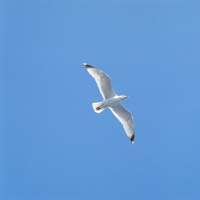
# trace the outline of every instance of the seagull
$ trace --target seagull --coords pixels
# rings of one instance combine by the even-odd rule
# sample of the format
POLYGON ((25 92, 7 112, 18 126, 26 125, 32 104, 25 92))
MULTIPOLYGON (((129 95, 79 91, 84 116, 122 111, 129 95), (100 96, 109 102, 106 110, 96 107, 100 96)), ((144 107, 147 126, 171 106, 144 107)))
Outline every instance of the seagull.
POLYGON ((101 113, 105 108, 109 108, 115 116, 122 124, 124 128, 126 133, 132 144, 134 143, 134 141, 135 131, 133 118, 131 114, 128 110, 124 108, 120 102, 125 99, 129 97, 124 95, 117 96, 112 87, 112 85, 110 77, 102 71, 86 63, 82 63, 92 77, 94 78, 97 84, 101 94, 103 98, 102 102, 93 103, 92 106, 95 112, 97 113, 101 113))

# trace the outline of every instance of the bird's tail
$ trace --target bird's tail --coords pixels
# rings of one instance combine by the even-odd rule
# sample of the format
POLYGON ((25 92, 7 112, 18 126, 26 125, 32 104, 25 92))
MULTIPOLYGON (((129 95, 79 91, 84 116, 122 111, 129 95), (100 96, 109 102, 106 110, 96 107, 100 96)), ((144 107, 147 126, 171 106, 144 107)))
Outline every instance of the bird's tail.
POLYGON ((104 102, 95 102, 97 103, 93 103, 92 106, 95 112, 97 113, 101 113, 105 108, 101 108, 101 107, 103 103, 104 102))

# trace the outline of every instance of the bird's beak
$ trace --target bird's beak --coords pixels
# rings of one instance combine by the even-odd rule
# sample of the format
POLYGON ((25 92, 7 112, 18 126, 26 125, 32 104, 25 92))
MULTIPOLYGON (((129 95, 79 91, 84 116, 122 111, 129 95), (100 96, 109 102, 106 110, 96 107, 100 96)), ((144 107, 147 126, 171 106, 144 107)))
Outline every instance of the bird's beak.
POLYGON ((127 99, 129 96, 126 96, 127 99))

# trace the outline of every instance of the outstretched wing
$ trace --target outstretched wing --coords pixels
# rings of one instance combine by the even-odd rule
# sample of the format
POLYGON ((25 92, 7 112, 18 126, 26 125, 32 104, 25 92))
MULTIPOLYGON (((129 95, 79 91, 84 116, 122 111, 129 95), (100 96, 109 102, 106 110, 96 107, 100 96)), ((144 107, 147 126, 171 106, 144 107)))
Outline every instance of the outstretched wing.
POLYGON ((87 64, 88 63, 83 63, 84 66, 91 75, 95 80, 97 84, 101 94, 104 99, 108 99, 115 96, 116 95, 112 88, 112 85, 110 77, 100 70, 92 66, 87 64))
POLYGON ((127 110, 126 110, 120 103, 115 106, 111 107, 109 107, 112 112, 118 119, 122 124, 125 130, 125 131, 131 142, 133 145, 134 141, 135 131, 133 118, 130 112, 127 110))

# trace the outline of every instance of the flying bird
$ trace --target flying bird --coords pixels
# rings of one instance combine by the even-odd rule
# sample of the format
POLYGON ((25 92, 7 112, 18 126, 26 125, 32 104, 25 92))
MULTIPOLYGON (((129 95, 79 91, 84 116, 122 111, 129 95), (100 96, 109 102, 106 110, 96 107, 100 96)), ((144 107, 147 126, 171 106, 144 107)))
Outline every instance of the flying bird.
POLYGON ((113 90, 111 80, 109 76, 100 70, 86 63, 83 63, 84 66, 90 74, 95 80, 97 84, 101 94, 103 98, 102 102, 93 103, 92 106, 95 112, 97 113, 101 113, 105 108, 109 108, 116 117, 122 124, 125 130, 125 131, 131 142, 133 145, 134 141, 135 131, 133 118, 130 112, 124 108, 120 102, 125 99, 129 97, 128 96, 122 95, 118 96, 113 90))

